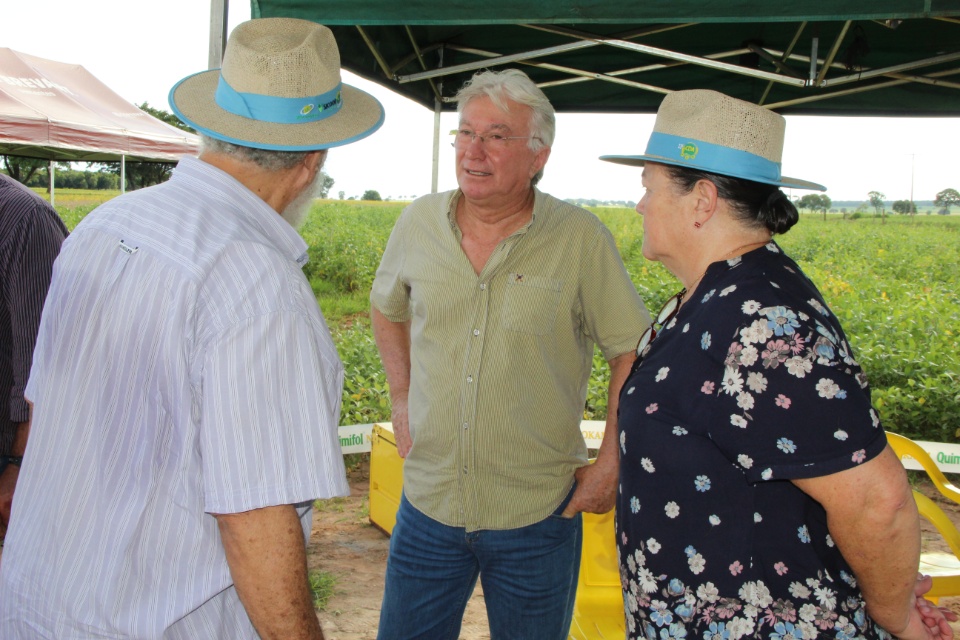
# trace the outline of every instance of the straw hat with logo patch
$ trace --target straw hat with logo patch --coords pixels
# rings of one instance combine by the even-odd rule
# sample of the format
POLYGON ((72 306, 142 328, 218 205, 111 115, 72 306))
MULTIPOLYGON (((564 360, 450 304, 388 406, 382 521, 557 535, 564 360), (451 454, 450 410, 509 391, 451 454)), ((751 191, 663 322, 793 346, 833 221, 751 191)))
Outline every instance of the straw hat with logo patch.
POLYGON ((825 191, 823 185, 780 175, 786 122, 783 117, 763 107, 710 90, 684 90, 668 94, 659 107, 653 131, 643 155, 604 155, 600 160, 639 167, 647 161, 683 167, 784 187, 825 191))
POLYGON ((237 26, 231 34, 225 50, 222 68, 198 73, 187 77, 175 85, 168 96, 172 110, 182 121, 208 136, 243 146, 277 151, 309 151, 335 147, 359 140, 373 133, 384 123, 384 109, 377 99, 363 91, 341 83, 339 51, 333 35, 328 28, 310 21, 287 18, 267 18, 247 21, 237 26))

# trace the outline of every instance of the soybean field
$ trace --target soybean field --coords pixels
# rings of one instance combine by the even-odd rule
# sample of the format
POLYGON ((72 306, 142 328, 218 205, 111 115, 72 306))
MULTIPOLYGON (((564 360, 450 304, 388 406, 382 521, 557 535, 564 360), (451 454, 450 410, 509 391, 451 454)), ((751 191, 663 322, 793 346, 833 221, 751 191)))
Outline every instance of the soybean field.
MULTIPOLYGON (((818 286, 835 314, 839 317, 856 356, 866 371, 872 390, 872 399, 886 428, 916 439, 944 442, 960 441, 960 357, 956 343, 960 327, 960 217, 929 215, 843 218, 840 214, 804 215, 791 231, 776 239, 818 286)), ((346 370, 341 424, 369 423, 390 418, 389 392, 370 328, 368 294, 385 245, 403 202, 326 201, 317 202, 300 232, 310 246, 310 259, 304 269, 331 329, 346 370)), ((679 289, 679 283, 658 263, 649 262, 641 256, 642 219, 630 209, 600 208, 593 210, 614 234, 625 264, 643 300, 654 310, 679 289)), ((603 419, 606 409, 607 372, 601 356, 596 352, 583 418, 603 419)), ((94 207, 94 203, 74 200, 58 191, 56 208, 71 229, 94 207)))

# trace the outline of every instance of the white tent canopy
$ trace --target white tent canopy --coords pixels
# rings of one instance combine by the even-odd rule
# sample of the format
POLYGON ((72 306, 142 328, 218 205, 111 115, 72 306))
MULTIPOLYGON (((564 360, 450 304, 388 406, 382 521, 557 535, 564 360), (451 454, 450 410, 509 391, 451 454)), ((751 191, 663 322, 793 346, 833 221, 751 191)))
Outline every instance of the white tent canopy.
POLYGON ((162 122, 132 105, 79 65, 48 60, 0 47, 0 154, 22 156, 62 161, 156 161, 175 162, 181 155, 197 153, 199 137, 162 122))

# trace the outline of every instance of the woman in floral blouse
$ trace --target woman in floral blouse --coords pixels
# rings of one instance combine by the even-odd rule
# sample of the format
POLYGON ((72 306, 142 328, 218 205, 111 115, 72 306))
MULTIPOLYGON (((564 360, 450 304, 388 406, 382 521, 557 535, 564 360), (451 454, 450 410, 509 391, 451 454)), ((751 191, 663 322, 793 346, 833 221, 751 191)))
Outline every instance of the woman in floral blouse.
POLYGON ((643 167, 644 195, 637 208, 644 221, 643 255, 662 262, 683 284, 638 344, 638 360, 622 391, 619 411, 620 483, 617 507, 617 540, 629 638, 786 639, 813 638, 952 638, 944 613, 921 597, 931 584, 917 575, 920 539, 917 511, 901 463, 888 447, 864 377, 838 321, 814 285, 771 238, 798 222, 797 210, 778 187, 825 189, 819 185, 779 175, 785 123, 782 116, 713 91, 676 91, 663 101, 644 156, 604 156, 604 160, 643 167))

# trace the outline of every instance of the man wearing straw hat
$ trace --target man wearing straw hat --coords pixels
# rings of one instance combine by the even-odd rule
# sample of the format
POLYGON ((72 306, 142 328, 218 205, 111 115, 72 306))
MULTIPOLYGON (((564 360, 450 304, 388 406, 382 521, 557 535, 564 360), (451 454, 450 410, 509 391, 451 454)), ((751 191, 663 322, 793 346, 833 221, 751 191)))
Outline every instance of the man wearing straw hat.
POLYGON ((33 404, 33 428, 23 463, 0 575, 0 638, 322 639, 307 585, 305 539, 310 533, 312 500, 348 493, 337 434, 343 369, 302 267, 307 247, 290 223, 307 208, 328 149, 371 135, 383 122, 383 109, 373 97, 340 83, 339 52, 330 30, 308 21, 265 18, 240 24, 230 36, 222 69, 195 74, 175 85, 169 99, 177 115, 204 135, 200 158, 182 158, 170 182, 112 200, 88 216, 71 235, 57 262, 26 395, 33 404))

